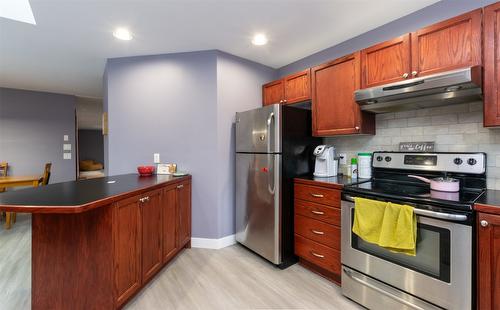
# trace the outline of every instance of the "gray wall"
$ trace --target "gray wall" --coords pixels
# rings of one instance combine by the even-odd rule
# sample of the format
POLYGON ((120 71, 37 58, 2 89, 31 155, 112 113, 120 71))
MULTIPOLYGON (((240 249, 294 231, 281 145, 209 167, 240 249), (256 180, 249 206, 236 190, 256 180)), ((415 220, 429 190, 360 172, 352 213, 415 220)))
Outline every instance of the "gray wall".
POLYGON ((104 163, 104 143, 103 139, 102 130, 79 129, 78 132, 78 146, 79 160, 92 160, 96 161, 100 163, 104 163))
POLYGON ((401 35, 410 32, 414 31, 420 28, 469 11, 478 8, 497 2, 497 0, 443 0, 434 4, 408 15, 367 32, 356 37, 306 57, 283 67, 279 69, 279 76, 284 76, 322 63, 345 55, 401 35))
POLYGON ((8 161, 10 168, 8 172, 12 175, 27 175, 42 174, 45 163, 52 162, 52 171, 50 183, 75 180, 76 176, 75 165, 75 114, 76 100, 74 96, 14 89, 0 88, 0 161, 8 161), (63 135, 69 135, 69 141, 72 145, 72 160, 63 160, 63 135))
POLYGON ((152 163, 153 153, 159 152, 163 163, 176 162, 180 170, 185 170, 193 174, 193 237, 218 238, 234 233, 234 135, 233 120, 235 112, 261 106, 261 84, 275 78, 275 70, 240 58, 216 51, 198 52, 115 59, 108 60, 105 75, 105 87, 104 110, 109 112, 109 134, 105 139, 107 146, 107 166, 109 175, 134 172, 137 165, 152 163))
POLYGON ((262 84, 277 78, 275 70, 226 53, 219 52, 217 58, 217 100, 218 152, 218 179, 219 195, 218 199, 219 211, 219 237, 234 234, 235 228, 234 218, 235 202, 235 133, 234 118, 236 112, 262 107, 262 95, 261 90, 262 84))

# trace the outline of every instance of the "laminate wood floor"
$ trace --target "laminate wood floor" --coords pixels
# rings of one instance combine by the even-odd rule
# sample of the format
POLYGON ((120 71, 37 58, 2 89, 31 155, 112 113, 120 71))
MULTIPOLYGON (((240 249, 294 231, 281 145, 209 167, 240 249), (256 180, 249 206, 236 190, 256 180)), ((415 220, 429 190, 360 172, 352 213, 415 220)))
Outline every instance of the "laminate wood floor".
MULTIPOLYGON (((239 245, 236 245, 219 250, 197 249, 188 249, 183 252, 152 280, 124 309, 135 310, 178 309, 182 310, 243 309, 361 309, 361 307, 342 296, 339 289, 336 285, 298 265, 291 266, 285 270, 279 270, 261 258, 239 245)), ((31 216, 22 213, 12 229, 7 231, 0 227, 0 310, 17 310, 30 309, 31 263, 31 216)))

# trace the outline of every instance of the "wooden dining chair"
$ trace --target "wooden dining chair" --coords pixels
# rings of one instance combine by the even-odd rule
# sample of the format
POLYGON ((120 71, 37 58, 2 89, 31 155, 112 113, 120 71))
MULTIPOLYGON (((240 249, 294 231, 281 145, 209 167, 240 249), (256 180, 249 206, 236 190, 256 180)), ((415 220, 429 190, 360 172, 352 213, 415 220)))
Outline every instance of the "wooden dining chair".
MULTIPOLYGON (((8 163, 6 162, 0 162, 0 176, 7 176, 8 167, 8 163)), ((4 218, 5 212, 0 212, 0 220, 4 218)), ((0 188, 0 193, 5 191, 5 188, 1 187, 0 188)))
MULTIPOLYGON (((50 177, 51 173, 51 163, 46 163, 42 177, 39 179, 38 186, 44 186, 48 184, 49 182, 50 177)), ((5 226, 7 229, 11 227, 12 224, 16 222, 17 218, 17 213, 13 212, 6 212, 6 222, 5 226)), ((33 185, 36 186, 38 185, 33 185)))

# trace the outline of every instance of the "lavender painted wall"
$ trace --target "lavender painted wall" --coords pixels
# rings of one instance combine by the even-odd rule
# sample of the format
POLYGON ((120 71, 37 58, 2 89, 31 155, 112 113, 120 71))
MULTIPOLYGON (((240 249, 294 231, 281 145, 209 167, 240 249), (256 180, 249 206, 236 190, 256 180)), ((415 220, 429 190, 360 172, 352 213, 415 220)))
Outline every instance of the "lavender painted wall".
POLYGON ((217 132, 218 184, 219 226, 219 237, 234 234, 235 230, 235 154, 235 112, 262 107, 262 95, 261 90, 262 84, 277 78, 276 70, 223 52, 218 52, 217 57, 217 132))
POLYGON ((281 77, 337 58, 387 40, 429 25, 496 2, 498 0, 443 0, 434 4, 372 30, 346 41, 301 59, 297 61, 282 67, 278 70, 281 77))
POLYGON ((109 135, 105 138, 107 145, 107 166, 109 175, 134 172, 137 165, 152 163, 154 152, 161 153, 161 162, 176 162, 180 170, 185 170, 193 174, 193 218, 192 229, 193 237, 210 238, 220 238, 234 233, 234 137, 233 120, 235 112, 261 106, 261 86, 264 82, 274 79, 276 70, 217 51, 197 52, 114 59, 108 60, 105 75, 105 91, 104 108, 109 114, 109 135))
POLYGON ((45 163, 52 162, 51 183, 75 180, 76 176, 75 165, 75 118, 76 100, 74 96, 14 89, 0 88, 0 161, 5 161, 9 163, 9 174, 14 175, 25 175, 42 174, 45 163), (63 160, 63 143, 72 143, 72 160, 63 160), (63 135, 69 135, 69 142, 63 142, 63 135))

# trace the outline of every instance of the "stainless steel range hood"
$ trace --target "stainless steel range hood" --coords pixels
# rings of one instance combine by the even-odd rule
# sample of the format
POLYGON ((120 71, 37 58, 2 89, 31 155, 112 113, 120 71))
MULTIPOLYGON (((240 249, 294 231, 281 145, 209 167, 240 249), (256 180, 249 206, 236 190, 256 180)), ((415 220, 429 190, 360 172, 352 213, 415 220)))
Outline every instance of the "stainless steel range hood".
POLYGON ((410 110, 468 102, 481 99, 482 92, 481 89, 482 80, 481 65, 467 68, 445 72, 427 76, 379 86, 355 91, 355 99, 358 103, 363 111, 367 111, 375 113, 381 113, 410 110))

